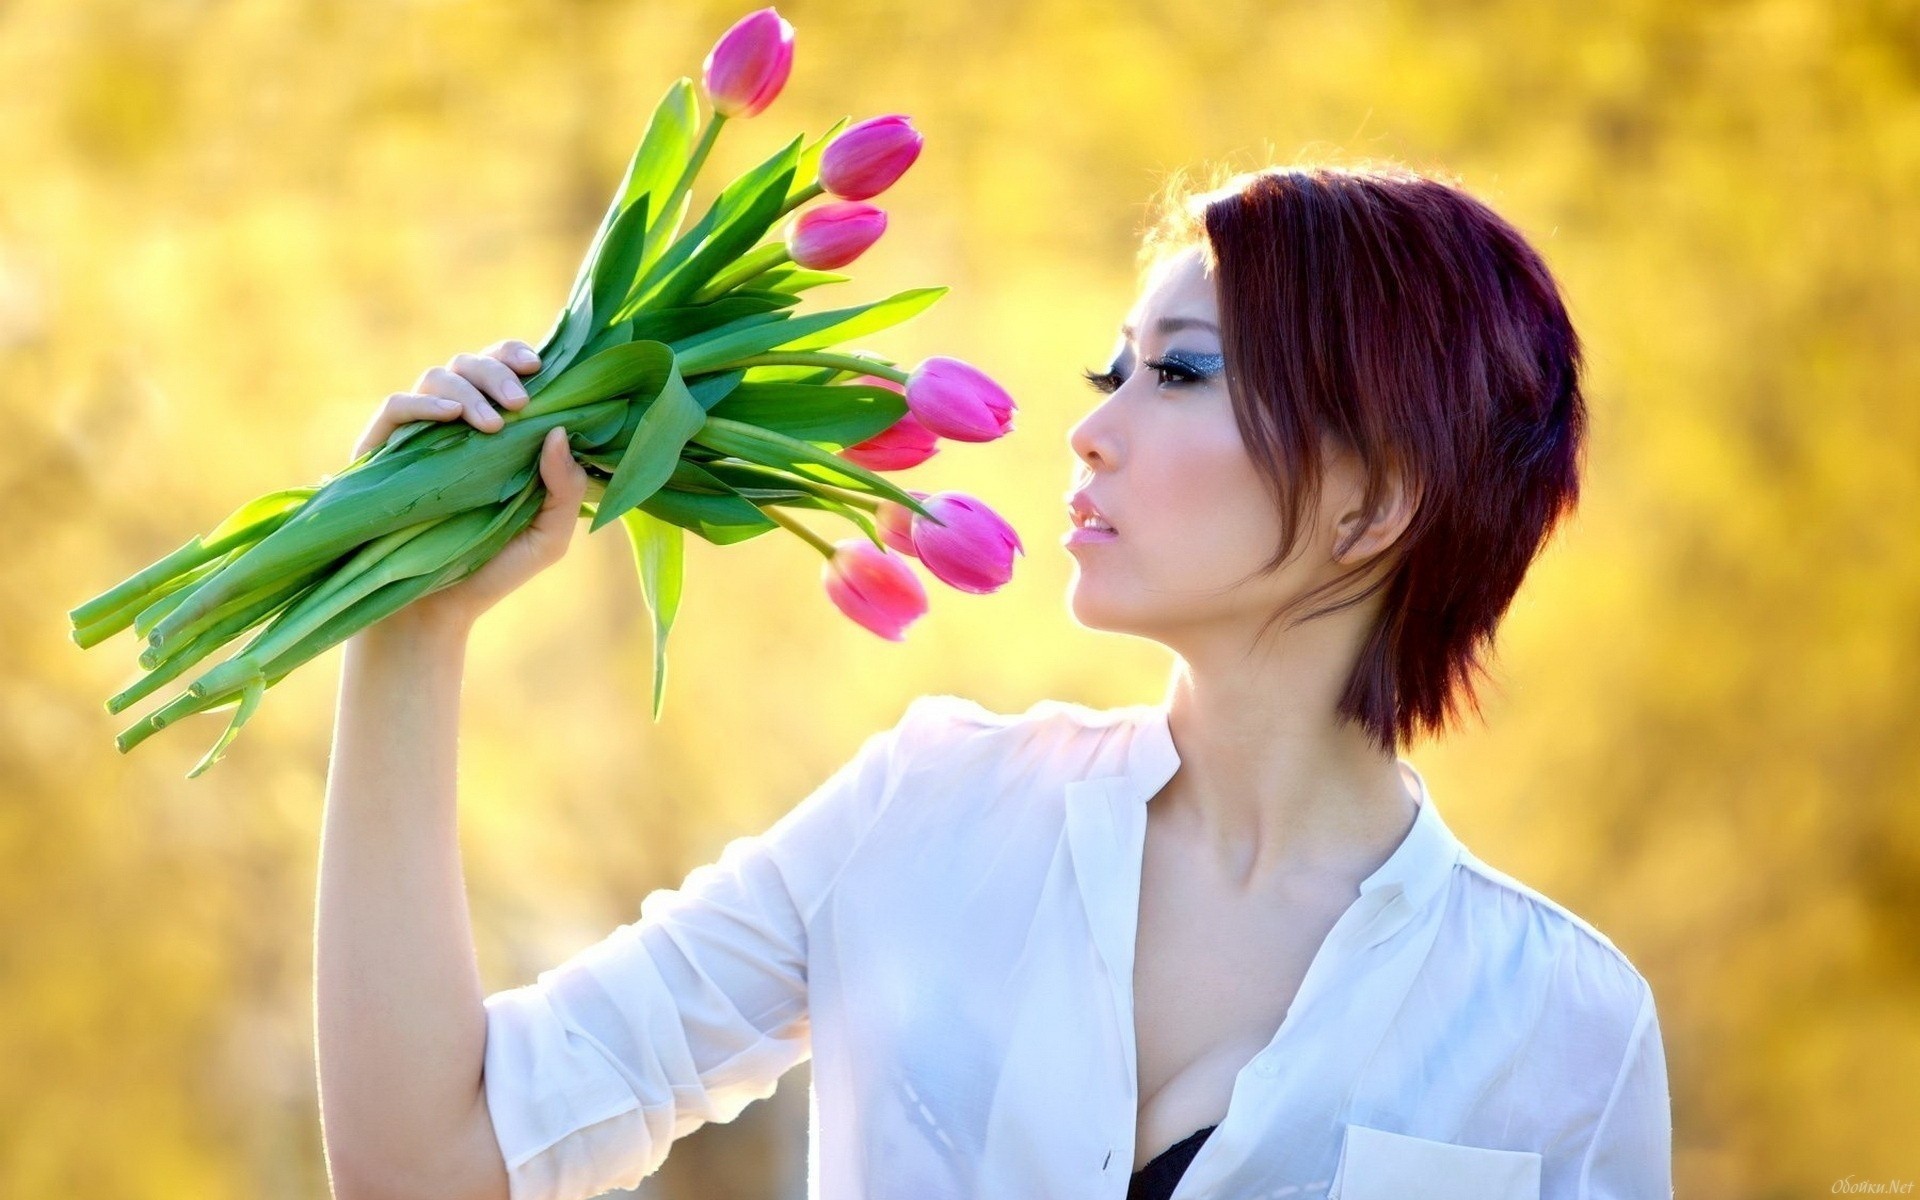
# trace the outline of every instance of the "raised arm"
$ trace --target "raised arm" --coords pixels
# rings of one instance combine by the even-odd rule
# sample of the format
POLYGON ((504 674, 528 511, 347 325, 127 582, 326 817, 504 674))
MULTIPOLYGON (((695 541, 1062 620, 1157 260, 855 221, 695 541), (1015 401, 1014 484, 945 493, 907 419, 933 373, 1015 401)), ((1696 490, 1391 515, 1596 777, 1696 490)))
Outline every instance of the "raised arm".
MULTIPOLYGON (((546 497, 535 521, 478 571, 452 586, 430 594, 347 640, 344 652, 323 826, 315 941, 316 1036, 324 1146, 335 1195, 344 1199, 509 1197, 506 1173, 486 1123, 481 1089, 485 1017, 456 837, 456 757, 458 712, 467 633, 483 610, 565 553, 585 488, 585 476, 557 430, 540 453, 546 497)), ((414 391, 389 396, 361 438, 356 457, 409 421, 464 419, 485 433, 504 427, 500 408, 512 411, 526 402, 515 372, 537 368, 525 343, 503 342, 484 355, 462 355, 423 374, 414 391)))
POLYGON ((480 608, 563 551, 586 481, 557 439, 541 467, 553 493, 517 560, 513 543, 461 585, 430 595, 356 636, 346 648, 323 838, 316 960, 317 1027, 325 1146, 335 1194, 342 1200, 579 1200, 637 1182, 662 1164, 671 1142, 707 1122, 730 1120, 812 1052, 808 986, 811 924, 892 797, 903 762, 963 723, 951 698, 921 697, 893 727, 870 735, 839 769, 761 834, 736 838, 675 888, 649 892, 634 919, 526 984, 482 996, 456 839, 455 750, 465 636, 480 608), (445 608, 418 607, 449 594, 461 598, 445 608))

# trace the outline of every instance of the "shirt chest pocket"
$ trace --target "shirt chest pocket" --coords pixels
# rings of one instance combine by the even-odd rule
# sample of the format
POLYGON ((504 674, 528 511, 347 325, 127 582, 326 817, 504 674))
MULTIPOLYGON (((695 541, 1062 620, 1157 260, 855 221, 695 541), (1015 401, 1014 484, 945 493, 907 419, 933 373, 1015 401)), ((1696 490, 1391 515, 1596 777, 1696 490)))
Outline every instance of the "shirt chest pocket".
POLYGON ((1539 1200, 1541 1153, 1497 1149, 1426 1139, 1349 1123, 1328 1200, 1404 1200, 1415 1195, 1425 1200, 1539 1200))

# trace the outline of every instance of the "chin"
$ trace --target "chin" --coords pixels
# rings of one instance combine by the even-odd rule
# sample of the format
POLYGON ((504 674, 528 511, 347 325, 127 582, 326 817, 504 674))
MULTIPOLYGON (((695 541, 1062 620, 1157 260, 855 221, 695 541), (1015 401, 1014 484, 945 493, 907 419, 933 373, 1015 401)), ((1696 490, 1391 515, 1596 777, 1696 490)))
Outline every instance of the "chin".
POLYGON ((1101 586, 1086 579, 1085 574, 1077 571, 1066 595, 1066 607, 1077 623, 1089 629, 1117 633, 1133 633, 1138 625, 1138 615, 1123 603, 1119 603, 1101 586))

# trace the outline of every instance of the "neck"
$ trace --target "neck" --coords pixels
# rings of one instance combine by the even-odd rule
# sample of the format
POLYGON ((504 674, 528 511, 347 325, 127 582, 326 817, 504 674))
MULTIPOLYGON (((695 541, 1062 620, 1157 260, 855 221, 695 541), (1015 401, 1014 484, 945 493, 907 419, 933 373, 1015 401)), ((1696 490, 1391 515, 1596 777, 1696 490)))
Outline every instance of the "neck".
POLYGON ((1401 842, 1417 810, 1417 786, 1399 769, 1396 756, 1381 753, 1357 726, 1332 718, 1347 661, 1326 648, 1298 639, 1264 660, 1241 659, 1232 670, 1204 670, 1182 657, 1172 674, 1164 703, 1181 766, 1152 804, 1158 819, 1179 821, 1216 854, 1224 873, 1247 884, 1305 873, 1333 873, 1362 879, 1401 842))

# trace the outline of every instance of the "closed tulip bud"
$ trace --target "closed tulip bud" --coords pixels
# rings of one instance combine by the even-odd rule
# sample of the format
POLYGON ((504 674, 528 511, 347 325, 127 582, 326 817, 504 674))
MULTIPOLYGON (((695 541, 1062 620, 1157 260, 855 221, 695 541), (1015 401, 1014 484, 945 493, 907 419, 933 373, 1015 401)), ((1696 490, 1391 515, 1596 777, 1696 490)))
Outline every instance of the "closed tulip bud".
POLYGON ((918 558, 935 577, 958 590, 979 594, 996 591, 1011 578, 1014 555, 1025 551, 1015 530, 986 504, 960 492, 943 492, 925 499, 922 504, 944 524, 937 524, 914 513, 910 533, 918 558))
POLYGON ((863 441, 847 447, 841 452, 841 456, 866 469, 876 471, 902 470, 919 465, 938 452, 938 437, 908 412, 885 430, 863 441))
POLYGON ((922 149, 924 139, 904 114, 891 114, 868 119, 848 128, 825 147, 819 167, 819 182, 825 192, 846 200, 864 200, 885 191, 913 164, 922 149))
MULTIPOLYGON (((911 525, 917 514, 903 504, 882 498, 877 504, 875 515, 875 524, 882 541, 895 550, 905 555, 918 557, 912 538, 911 525)), ((917 500, 925 501, 929 493, 914 489, 904 489, 917 500)))
POLYGON ((926 590, 905 557, 879 548, 866 538, 849 538, 836 542, 834 556, 823 563, 823 584, 830 599, 848 618, 887 640, 903 641, 906 628, 928 610, 926 590))
POLYGON ((905 393, 911 414, 924 426, 939 436, 974 443, 992 441, 1012 430, 1011 417, 1017 406, 1009 394, 981 371, 958 359, 935 355, 924 360, 910 375, 905 393))
POLYGON ((880 237, 887 225, 886 212, 862 201, 831 201, 800 212, 788 222, 785 237, 788 255, 794 263, 808 269, 831 270, 852 262, 880 237))
POLYGON ((752 117, 766 108, 778 95, 788 79, 793 61, 794 28, 770 6, 745 15, 725 32, 709 52, 703 64, 702 84, 715 111, 726 117, 752 117))

